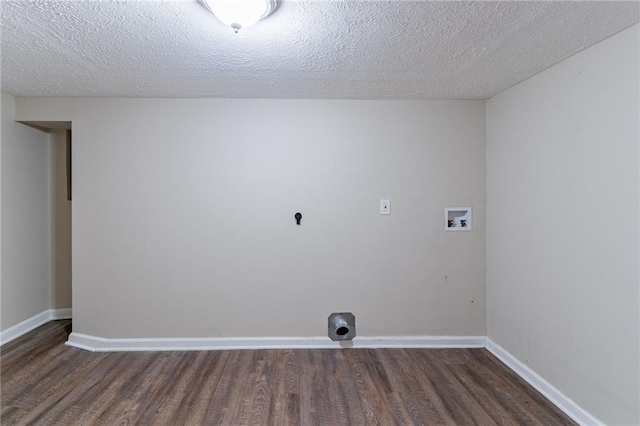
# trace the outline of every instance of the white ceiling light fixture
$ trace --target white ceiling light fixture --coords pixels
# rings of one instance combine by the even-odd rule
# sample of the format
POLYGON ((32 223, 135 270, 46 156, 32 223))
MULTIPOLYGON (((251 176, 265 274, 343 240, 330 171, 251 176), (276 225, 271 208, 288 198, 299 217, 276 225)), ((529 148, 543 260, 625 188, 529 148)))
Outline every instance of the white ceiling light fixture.
POLYGON ((205 6, 223 23, 230 26, 237 33, 240 29, 249 27, 264 18, 270 15, 276 8, 277 4, 277 0, 202 0, 205 6))

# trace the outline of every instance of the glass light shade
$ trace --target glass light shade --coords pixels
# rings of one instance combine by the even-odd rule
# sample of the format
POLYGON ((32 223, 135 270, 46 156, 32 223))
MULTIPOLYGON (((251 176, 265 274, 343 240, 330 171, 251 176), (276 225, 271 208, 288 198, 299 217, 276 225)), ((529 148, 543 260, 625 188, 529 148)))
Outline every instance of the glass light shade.
POLYGON ((220 21, 230 26, 237 32, 239 29, 248 27, 254 24, 261 19, 269 15, 275 8, 276 4, 276 0, 203 0, 205 4, 220 21))

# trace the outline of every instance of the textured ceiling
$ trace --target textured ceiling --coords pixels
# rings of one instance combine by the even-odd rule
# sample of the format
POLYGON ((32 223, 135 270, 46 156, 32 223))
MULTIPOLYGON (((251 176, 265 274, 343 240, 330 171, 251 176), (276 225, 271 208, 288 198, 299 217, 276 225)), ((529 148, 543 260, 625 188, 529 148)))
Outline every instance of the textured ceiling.
POLYGON ((400 1, 306 0, 282 2, 272 16, 237 34, 220 23, 198 0, 144 1, 86 0, 82 1, 2 0, 1 68, 2 91, 17 96, 197 97, 407 99, 444 98, 475 99, 489 97, 602 40, 640 21, 638 2, 483 1, 400 1))

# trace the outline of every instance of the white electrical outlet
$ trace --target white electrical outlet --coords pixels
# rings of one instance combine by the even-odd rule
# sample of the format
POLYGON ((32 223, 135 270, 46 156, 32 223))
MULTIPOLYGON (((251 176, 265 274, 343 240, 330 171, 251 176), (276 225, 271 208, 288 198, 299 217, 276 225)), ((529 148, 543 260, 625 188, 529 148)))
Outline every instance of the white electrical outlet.
POLYGON ((380 200, 380 214, 383 215, 389 215, 390 213, 390 200, 380 200))

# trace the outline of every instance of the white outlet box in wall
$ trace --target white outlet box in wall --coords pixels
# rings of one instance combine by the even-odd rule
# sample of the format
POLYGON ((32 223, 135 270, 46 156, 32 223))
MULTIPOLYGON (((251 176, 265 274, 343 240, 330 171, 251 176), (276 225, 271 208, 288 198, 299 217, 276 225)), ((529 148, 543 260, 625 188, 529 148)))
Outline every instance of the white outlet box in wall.
POLYGON ((470 231, 472 228, 472 207, 451 207, 449 208, 445 208, 445 221, 444 226, 446 231, 470 231))

